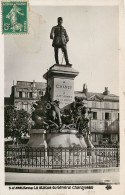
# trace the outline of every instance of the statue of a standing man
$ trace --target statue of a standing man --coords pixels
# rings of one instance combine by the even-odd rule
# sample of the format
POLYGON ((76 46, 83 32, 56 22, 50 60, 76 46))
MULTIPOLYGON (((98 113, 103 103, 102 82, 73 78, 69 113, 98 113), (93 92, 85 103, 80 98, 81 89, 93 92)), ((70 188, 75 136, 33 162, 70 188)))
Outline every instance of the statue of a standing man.
POLYGON ((67 50, 66 45, 69 40, 69 38, 65 29, 62 25, 63 21, 62 17, 58 17, 58 25, 53 27, 52 28, 50 35, 50 39, 53 39, 52 47, 53 45, 55 53, 55 58, 56 64, 59 64, 58 53, 59 48, 61 48, 65 58, 66 64, 67 65, 71 66, 71 64, 69 62, 67 50))

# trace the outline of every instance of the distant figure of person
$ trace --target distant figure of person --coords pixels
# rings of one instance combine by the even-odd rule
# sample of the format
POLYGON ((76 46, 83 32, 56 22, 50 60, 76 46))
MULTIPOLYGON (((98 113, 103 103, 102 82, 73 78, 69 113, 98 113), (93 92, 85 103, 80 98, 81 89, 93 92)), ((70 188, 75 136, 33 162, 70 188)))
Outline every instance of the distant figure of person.
POLYGON ((53 39, 52 47, 53 45, 55 53, 55 58, 56 64, 59 64, 58 51, 60 47, 61 49, 64 54, 66 65, 71 66, 71 64, 69 62, 67 50, 66 45, 69 40, 68 34, 67 33, 65 29, 62 25, 63 21, 62 17, 58 17, 57 22, 58 20, 58 24, 57 26, 53 26, 50 34, 50 39, 53 39))

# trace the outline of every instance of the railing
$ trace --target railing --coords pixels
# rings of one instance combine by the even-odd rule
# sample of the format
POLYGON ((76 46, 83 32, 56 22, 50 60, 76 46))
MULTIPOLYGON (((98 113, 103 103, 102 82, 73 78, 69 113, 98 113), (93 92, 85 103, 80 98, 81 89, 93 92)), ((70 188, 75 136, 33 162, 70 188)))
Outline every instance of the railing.
POLYGON ((101 144, 97 145, 94 145, 95 148, 119 148, 119 145, 117 144, 101 144))
POLYGON ((92 149, 88 148, 80 148, 76 147, 70 148, 28 148, 24 147, 20 148, 5 147, 5 165, 7 166, 28 167, 51 168, 49 169, 58 168, 58 169, 65 168, 95 168, 114 167, 118 167, 119 165, 119 148, 96 148, 92 149))

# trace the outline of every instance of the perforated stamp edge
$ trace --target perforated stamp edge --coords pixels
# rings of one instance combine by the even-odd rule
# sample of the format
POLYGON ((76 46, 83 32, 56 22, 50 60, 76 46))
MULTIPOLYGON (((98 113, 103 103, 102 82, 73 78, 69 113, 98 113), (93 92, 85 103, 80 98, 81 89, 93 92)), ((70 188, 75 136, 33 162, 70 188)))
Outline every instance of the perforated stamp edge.
POLYGON ((30 23, 29 22, 29 12, 30 8, 29 4, 29 0, 2 0, 1 3, 1 34, 6 35, 4 36, 13 35, 25 35, 29 34, 30 23), (2 3, 5 2, 17 2, 15 3, 20 2, 26 2, 27 4, 27 31, 25 32, 17 32, 11 33, 13 32, 4 33, 3 30, 3 14, 2 3))

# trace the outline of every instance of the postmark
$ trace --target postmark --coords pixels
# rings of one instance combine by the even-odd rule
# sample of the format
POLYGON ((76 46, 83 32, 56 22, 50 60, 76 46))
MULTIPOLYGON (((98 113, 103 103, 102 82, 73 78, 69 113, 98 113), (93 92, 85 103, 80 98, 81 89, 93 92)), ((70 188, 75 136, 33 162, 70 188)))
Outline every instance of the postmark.
POLYGON ((14 34, 27 33, 28 31, 28 25, 27 8, 27 1, 3 1, 1 2, 2 16, 2 33, 5 34, 14 34))

